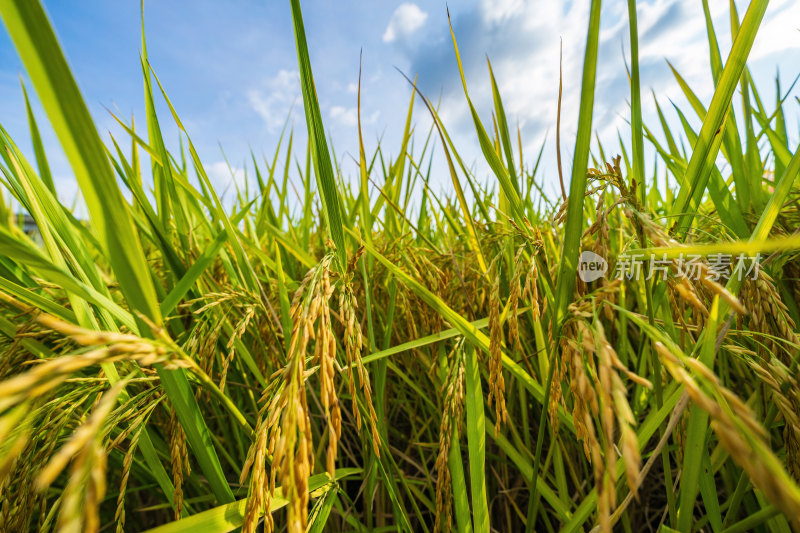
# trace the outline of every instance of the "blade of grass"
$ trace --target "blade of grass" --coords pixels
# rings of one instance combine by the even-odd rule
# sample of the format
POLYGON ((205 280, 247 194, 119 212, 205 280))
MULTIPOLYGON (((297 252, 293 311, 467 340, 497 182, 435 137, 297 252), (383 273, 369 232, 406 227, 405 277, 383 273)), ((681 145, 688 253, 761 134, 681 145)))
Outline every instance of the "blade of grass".
POLYGON ((510 181, 519 196, 520 188, 515 167, 508 123, 500 94, 491 65, 487 56, 487 64, 491 81, 493 100, 498 124, 499 134, 503 150, 506 157, 507 167, 510 181))
POLYGON ((557 332, 566 315, 567 307, 572 298, 574 290, 583 221, 584 204, 587 179, 586 175, 591 137, 592 118, 598 47, 600 18, 600 0, 593 0, 591 6, 583 73, 577 134, 564 233, 564 241, 559 265, 553 328, 557 332))
MULTIPOLYGON (((703 475, 708 475, 703 469, 702 463, 705 451, 705 444, 709 427, 709 416, 707 412, 693 405, 690 409, 687 427, 686 441, 684 446, 680 493, 676 529, 685 533, 691 532, 697 494, 701 485, 705 483, 713 484, 713 480, 700 480, 703 475)), ((716 332, 719 321, 719 296, 715 296, 709 315, 706 329, 711 333, 706 335, 700 358, 700 362, 710 369, 714 369, 716 332)))
MULTIPOLYGON (((243 526, 247 497, 237 501, 210 509, 180 520, 147 530, 147 533, 196 533, 200 531, 207 533, 225 533, 243 526)), ((333 480, 327 473, 314 475, 308 478, 308 490, 312 493, 326 487, 336 490, 330 481, 337 481, 360 473, 362 469, 354 468, 343 468, 335 471, 333 480)), ((283 498, 280 487, 276 487, 274 496, 271 500, 269 512, 274 512, 286 506, 290 502, 283 498)))
POLYGON ((128 208, 118 188, 103 145, 43 9, 39 1, 1 0, 0 13, 66 154, 81 188, 86 205, 102 245, 120 281, 121 287, 132 307, 143 313, 156 324, 161 321, 153 287, 140 243, 131 221, 128 208))
MULTIPOLYGON (((564 240, 559 264, 555 300, 555 311, 551 314, 553 338, 557 339, 560 334, 561 325, 566 317, 568 305, 572 298, 574 291, 578 257, 582 232, 585 195, 586 190, 588 157, 591 139, 591 129, 599 36, 601 0, 592 0, 587 36, 578 123, 578 130, 575 147, 564 234, 564 240)), ((537 487, 548 408, 542 407, 540 415, 533 470, 530 486, 537 487)), ((543 406, 548 406, 554 371, 559 362, 555 360, 550 362, 544 391, 543 406)))
POLYGON ((39 131, 24 84, 22 84, 22 88, 26 107, 34 152, 40 177, 54 195, 56 191, 52 176, 45 153, 41 137, 39 131))
POLYGON ((629 27, 630 33, 631 60, 630 69, 631 97, 632 160, 633 176, 638 184, 640 197, 640 201, 643 206, 647 205, 646 192, 646 187, 644 179, 644 156, 643 133, 641 101, 638 42, 638 28, 636 6, 635 0, 628 0, 629 27))
POLYGON ((291 6, 304 106, 309 138, 309 144, 315 173, 323 204, 325 217, 329 233, 336 248, 340 272, 345 273, 347 264, 347 255, 343 230, 344 225, 341 210, 341 204, 324 129, 313 77, 303 21, 299 0, 291 0, 291 6))
POLYGON ((498 180, 502 190, 511 208, 511 214, 521 227, 526 227, 522 223, 523 211, 518 192, 518 185, 513 184, 508 169, 504 166, 498 153, 495 149, 475 109, 469 96, 460 56, 453 28, 449 18, 449 9, 448 12, 448 19, 450 26, 450 31, 458 66, 465 95, 473 120, 483 155, 498 180))
POLYGON ((684 183, 673 205, 672 211, 678 218, 673 231, 682 236, 689 227, 694 216, 689 210, 691 205, 699 205, 699 200, 706 188, 708 178, 707 167, 716 157, 714 146, 719 144, 722 131, 733 94, 743 71, 757 31, 767 7, 769 0, 753 0, 750 4, 727 60, 693 150, 684 178, 684 183))
POLYGON ((455 189, 466 227, 467 240, 471 249, 476 253, 480 268, 485 272, 487 267, 476 233, 471 213, 454 165, 449 151, 447 147, 446 137, 446 133, 438 115, 429 101, 421 92, 418 88, 408 77, 401 73, 412 86, 423 101, 431 115, 440 137, 447 162, 451 180, 455 189))
MULTIPOLYGON (((0 13, 73 169, 99 240, 119 282, 120 288, 130 306, 158 327, 162 323, 155 290, 138 236, 135 231, 129 208, 117 185, 102 142, 45 13, 39 1, 1 0, 0 13)), ((233 501, 233 495, 225 479, 211 441, 207 427, 190 389, 184 371, 159 370, 163 385, 173 403, 198 461, 219 501, 233 501)), ((146 333, 149 329, 146 323, 140 321, 139 329, 146 333)))
POLYGON ((485 428, 484 397, 481 385, 481 380, 475 346, 470 343, 465 348, 466 352, 465 385, 466 430, 468 447, 470 486, 474 532, 479 533, 489 533, 490 527, 485 476, 485 428))

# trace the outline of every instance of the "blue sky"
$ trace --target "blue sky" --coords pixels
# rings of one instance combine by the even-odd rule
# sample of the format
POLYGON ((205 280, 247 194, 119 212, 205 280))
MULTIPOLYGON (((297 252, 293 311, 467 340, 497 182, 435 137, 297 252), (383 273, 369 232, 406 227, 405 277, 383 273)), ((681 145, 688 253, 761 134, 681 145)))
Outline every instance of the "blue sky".
MULTIPOLYGON (((233 179, 224 162, 221 145, 239 181, 250 149, 270 157, 292 104, 296 103, 289 122, 294 125, 301 158, 305 134, 289 3, 282 1, 144 0, 149 58, 215 181, 223 187, 233 179)), ((419 78, 419 86, 433 101, 440 100, 443 118, 467 164, 481 159, 465 103, 447 26, 445 2, 402 2, 308 1, 302 2, 313 67, 325 124, 347 176, 356 176, 350 154, 358 154, 355 112, 359 54, 363 49, 362 116, 368 152, 381 136, 386 152, 396 154, 411 89, 394 67, 419 78)), ((561 148, 568 162, 575 129, 589 0, 568 2, 504 0, 468 0, 449 4, 471 94, 487 125, 491 119, 491 95, 485 57, 490 56, 510 122, 522 128, 525 160, 532 161, 549 129, 544 168, 549 190, 556 190, 554 136, 560 38, 564 44, 564 89, 561 148)), ((47 0, 43 1, 78 82, 102 133, 124 137, 107 110, 144 125, 138 0, 47 0)), ((702 7, 698 0, 651 0, 638 2, 642 88, 653 89, 667 109, 671 98, 698 125, 665 62, 669 58, 707 105, 712 92, 702 7)), ((621 47, 628 49, 627 9, 625 0, 604 1, 594 123, 608 150, 616 152, 616 130, 626 134, 628 88, 621 47)), ((751 54, 750 67, 767 101, 774 102, 774 76, 778 67, 786 87, 800 71, 800 2, 772 0, 751 54)), ((0 121, 25 151, 31 152, 19 80, 22 67, 3 27, 0 31, 0 121)), ((38 116, 62 200, 71 202, 77 192, 67 162, 37 105, 38 116)), ((724 58, 730 46, 730 27, 727 0, 710 0, 711 7, 724 58)), ((162 129, 177 147, 178 132, 162 107, 162 129)), ((423 107, 417 105, 415 123, 422 134, 430 126, 423 107)), ((655 123, 653 99, 644 97, 645 122, 655 123)), ((797 113, 789 112, 788 125, 792 139, 797 139, 797 113)), ((441 188, 447 188, 448 178, 444 173, 433 180, 441 188)), ((480 178, 487 174, 479 163, 475 169, 480 178)), ((743 17, 747 3, 736 2, 743 17)))

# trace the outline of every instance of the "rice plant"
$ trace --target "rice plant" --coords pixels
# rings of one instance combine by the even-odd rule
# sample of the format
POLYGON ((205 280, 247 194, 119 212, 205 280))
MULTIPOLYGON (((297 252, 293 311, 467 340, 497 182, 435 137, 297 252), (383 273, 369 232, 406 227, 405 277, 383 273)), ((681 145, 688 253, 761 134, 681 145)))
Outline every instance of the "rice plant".
POLYGON ((752 0, 742 18, 731 3, 732 50, 722 58, 704 0, 715 92, 704 104, 676 70, 674 74, 693 109, 676 109, 684 131, 642 122, 635 1, 629 0, 631 121, 617 145, 590 146, 601 1, 591 1, 576 139, 572 164, 564 162, 561 197, 544 195, 537 154, 522 154, 520 132, 509 129, 498 84, 489 70, 494 103, 493 123, 484 124, 470 99, 463 69, 464 101, 491 176, 477 176, 465 165, 432 101, 411 82, 401 146, 392 160, 383 146, 368 153, 360 137, 359 176, 340 176, 318 104, 299 0, 291 0, 306 127, 275 147, 271 161, 252 161, 258 189, 237 190, 233 201, 222 201, 141 45, 147 131, 119 118, 127 137, 102 142, 39 0, 0 0, 0 14, 75 174, 89 218, 82 221, 57 198, 43 144, 28 103, 34 159, 30 162, 1 128, 0 233, 0 531, 304 532, 309 531, 783 531, 800 530, 800 388, 798 384, 800 269, 799 151, 789 143, 786 113, 796 109, 777 83, 777 101, 767 102, 745 64, 768 2, 752 0), (446 161, 453 194, 437 195, 430 186, 434 145, 446 161), (169 153, 159 123, 174 120, 186 151, 169 153), (667 180, 644 167, 647 142, 668 171, 667 180), (431 131, 412 133, 417 111, 432 119, 431 131), (308 134, 308 153, 294 154, 291 138, 308 134), (22 214, 36 222, 36 236, 22 230, 22 214), (156 116, 156 101, 167 102, 172 116, 156 116), (694 112, 703 124, 696 132, 685 117, 694 112))

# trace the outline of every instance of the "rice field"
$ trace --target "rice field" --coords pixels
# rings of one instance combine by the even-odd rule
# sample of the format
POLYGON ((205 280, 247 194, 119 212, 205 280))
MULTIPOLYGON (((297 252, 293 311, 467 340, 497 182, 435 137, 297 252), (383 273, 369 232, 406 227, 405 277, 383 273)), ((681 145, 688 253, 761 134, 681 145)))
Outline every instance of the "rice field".
POLYGON ((538 154, 522 153, 520 134, 509 126, 495 78, 461 81, 489 176, 472 175, 431 101, 408 80, 408 113, 401 145, 360 151, 358 176, 341 176, 320 113, 299 0, 291 2, 306 128, 286 133, 268 161, 251 163, 258 185, 223 202, 141 46, 146 117, 119 122, 128 135, 103 143, 39 0, 0 0, 0 13, 33 85, 28 96, 39 99, 70 163, 88 213, 85 221, 58 199, 42 140, 28 103, 33 159, 28 159, 0 128, 0 509, 0 531, 203 533, 271 531, 459 531, 786 532, 800 530, 800 392, 798 384, 800 273, 800 154, 786 130, 798 111, 781 80, 753 80, 745 63, 769 1, 751 0, 746 13, 731 12, 732 50, 723 57, 707 17, 714 97, 703 103, 676 70, 674 74, 692 107, 678 110, 683 130, 671 131, 668 121, 642 123, 635 1, 629 0, 630 128, 601 146, 593 138, 592 114, 602 3, 591 0, 576 138, 558 140, 574 148, 574 159, 559 162, 562 195, 544 194, 538 154), (467 89, 477 83, 492 83, 493 120, 478 116, 467 89), (170 154, 159 124, 177 123, 184 150, 170 154), (645 146, 655 149, 667 182, 645 163, 645 146), (431 176, 434 146, 446 163, 447 176, 431 176), (419 112, 434 124, 428 132, 414 129, 419 112), (297 154, 292 139, 308 135, 308 151, 297 154), (447 195, 428 185, 439 178, 453 185, 447 195), (778 99, 763 100, 758 90, 775 85, 778 99), (24 231, 23 213, 35 223, 36 232, 24 231), (155 116, 165 101, 172 114, 155 116), (694 131, 687 116, 703 124, 694 131))

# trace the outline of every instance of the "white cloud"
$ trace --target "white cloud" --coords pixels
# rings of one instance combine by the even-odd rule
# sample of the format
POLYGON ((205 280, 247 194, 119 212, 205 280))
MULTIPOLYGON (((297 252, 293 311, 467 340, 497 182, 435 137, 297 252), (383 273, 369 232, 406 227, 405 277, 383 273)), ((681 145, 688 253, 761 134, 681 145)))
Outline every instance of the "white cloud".
MULTIPOLYGON (((330 110, 330 114, 331 118, 340 122, 347 126, 356 126, 358 123, 358 111, 356 107, 347 108, 342 106, 333 106, 330 110)), ((362 124, 372 124, 376 122, 379 116, 379 111, 375 111, 366 117, 362 116, 362 124)))
MULTIPOLYGON (((765 16, 766 20, 757 35, 750 57, 750 62, 774 53, 791 50, 797 50, 800 39, 800 3, 792 0, 784 0, 780 2, 773 2, 769 7, 765 16)), ((744 16, 742 11, 739 16, 744 16)))
POLYGON ((246 175, 243 168, 235 166, 230 166, 224 161, 217 161, 204 166, 209 179, 217 192, 221 194, 229 189, 234 190, 236 187, 243 188, 245 184, 246 175))
POLYGON ((383 41, 389 43, 401 38, 408 37, 420 28, 427 20, 428 14, 420 9, 420 7, 412 3, 402 3, 394 12, 383 35, 383 41))
POLYGON ((261 89, 250 89, 246 94, 251 107, 265 122, 269 130, 273 131, 282 126, 286 120, 291 107, 297 98, 299 93, 298 71, 290 71, 281 69, 275 77, 266 81, 261 89))
MULTIPOLYGON (((536 156, 545 136, 549 132, 544 164, 550 181, 554 176, 554 137, 559 74, 559 41, 563 39, 563 89, 561 127, 562 156, 569 166, 576 131, 588 15, 588 2, 546 2, 526 3, 514 0, 481 0, 474 9, 450 9, 471 98, 486 125, 491 125, 492 96, 485 59, 489 55, 511 129, 521 126, 526 161, 536 156)), ((707 37, 702 5, 694 0, 653 0, 638 3, 639 51, 644 118, 649 125, 659 124, 650 90, 654 90, 670 124, 682 131, 670 104, 670 99, 679 106, 693 125, 700 125, 665 60, 671 62, 707 107, 714 89, 710 71, 707 37)), ((603 7, 596 80, 593 127, 609 152, 617 150, 617 130, 627 139, 630 90, 624 63, 630 51, 627 6, 623 0, 609 0, 603 7)), ((431 37, 417 48, 407 51, 410 62, 409 72, 418 73, 421 87, 429 96, 442 95, 440 113, 467 161, 479 153, 473 126, 447 38, 436 41, 431 37)), ((799 23, 800 3, 789 0, 777 0, 770 5, 750 55, 749 66, 757 69, 759 58, 765 58, 773 72, 775 60, 793 76, 798 60, 776 59, 776 54, 800 48, 799 23)), ((714 2, 711 11, 723 60, 727 57, 731 44, 728 2, 714 2)), ((766 89, 770 88, 769 74, 759 82, 766 89)), ((744 16, 746 5, 738 2, 740 19, 744 16)), ((438 36, 448 30, 438 27, 434 33, 438 36)))
POLYGON ((330 115, 334 120, 338 120, 342 122, 347 125, 357 125, 357 108, 346 108, 342 106, 333 106, 330 110, 330 115))
POLYGON ((494 0, 489 7, 489 9, 484 9, 484 15, 489 23, 494 24, 501 23, 511 17, 520 14, 524 8, 524 0, 494 0))

